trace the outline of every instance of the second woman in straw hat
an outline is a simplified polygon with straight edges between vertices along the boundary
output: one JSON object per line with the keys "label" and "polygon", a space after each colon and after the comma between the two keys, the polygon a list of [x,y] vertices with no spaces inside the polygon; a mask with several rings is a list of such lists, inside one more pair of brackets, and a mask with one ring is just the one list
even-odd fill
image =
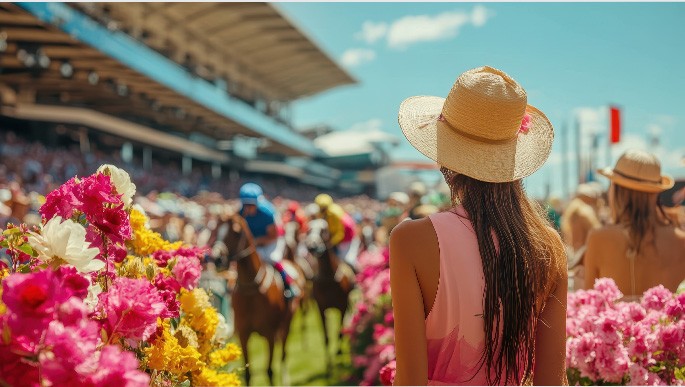
{"label": "second woman in straw hat", "polygon": [[504,72],[490,67],[481,67],[462,73],[446,98],[420,96],[406,99],[400,107],[399,123],[410,144],[440,164],[455,204],[450,210],[418,220],[403,222],[394,229],[390,241],[391,281],[395,323],[397,368],[396,385],[516,384],[527,383],[561,385],[566,383],[565,360],[565,314],[567,279],[565,252],[561,241],[536,204],[527,198],[521,180],[541,167],[550,154],[554,129],[543,113],[528,104],[525,90]]}
{"label": "second woman in straw hat", "polygon": [[606,277],[613,278],[621,291],[626,295],[626,299],[636,299],[647,289],[661,284],[673,292],[685,277],[685,232],[674,225],[666,215],[659,202],[658,194],[674,186],[674,180],[669,176],[661,173],[660,163],[656,156],[642,151],[629,150],[619,158],[614,168],[607,168],[597,171],[610,179],[609,202],[614,223],[589,234],[585,256],[586,272],[585,288],[592,288],[595,278]]}

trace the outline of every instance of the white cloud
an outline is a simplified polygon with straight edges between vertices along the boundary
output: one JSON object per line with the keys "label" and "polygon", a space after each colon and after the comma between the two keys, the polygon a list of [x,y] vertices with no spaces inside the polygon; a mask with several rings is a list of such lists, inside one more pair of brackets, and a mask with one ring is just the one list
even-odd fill
{"label": "white cloud", "polygon": [[358,32],[355,36],[356,38],[364,41],[369,44],[373,44],[374,43],[385,36],[388,30],[388,24],[381,22],[377,23],[370,21],[365,21],[362,26],[362,31]]}
{"label": "white cloud", "polygon": [[446,12],[435,16],[422,15],[406,16],[394,22],[390,27],[387,38],[388,44],[391,48],[402,49],[419,42],[434,41],[451,38],[457,35],[461,27],[470,21],[470,16],[463,12]]}
{"label": "white cloud", "polygon": [[408,15],[389,23],[381,22],[365,21],[362,26],[362,30],[355,34],[356,38],[372,44],[385,37],[388,47],[394,49],[404,49],[413,44],[448,39],[457,36],[461,28],[466,25],[471,25],[475,27],[482,27],[494,15],[492,11],[480,5],[476,5],[471,11],[457,11],[445,12],[435,15]]}
{"label": "white cloud", "polygon": [[350,67],[354,67],[359,65],[365,62],[369,62],[375,59],[376,55],[374,50],[362,48],[353,48],[345,51],[342,56],[341,61],[344,66]]}
{"label": "white cloud", "polygon": [[471,16],[471,23],[476,27],[480,27],[484,25],[491,16],[493,16],[493,12],[484,7],[480,5],[476,5],[472,11]]}

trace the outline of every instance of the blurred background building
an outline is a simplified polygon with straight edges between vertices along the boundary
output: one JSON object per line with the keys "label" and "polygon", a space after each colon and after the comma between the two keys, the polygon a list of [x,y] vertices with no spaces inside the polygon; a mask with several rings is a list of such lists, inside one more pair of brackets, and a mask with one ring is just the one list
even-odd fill
{"label": "blurred background building", "polygon": [[[293,128],[290,107],[291,102],[357,81],[279,11],[267,3],[1,3],[0,8],[0,130],[12,136],[4,141],[24,145],[26,151],[45,154],[54,149],[69,149],[71,157],[59,161],[60,167],[77,171],[108,160],[130,168],[144,189],[163,191],[165,184],[189,191],[208,188],[232,197],[244,179],[267,179],[265,190],[273,196],[292,186],[307,196],[321,190],[342,194],[376,194],[377,170],[390,164],[389,149],[399,140],[383,133],[340,132],[327,127]],[[80,157],[86,165],[68,167]],[[55,162],[54,158],[37,161],[42,164]]]}

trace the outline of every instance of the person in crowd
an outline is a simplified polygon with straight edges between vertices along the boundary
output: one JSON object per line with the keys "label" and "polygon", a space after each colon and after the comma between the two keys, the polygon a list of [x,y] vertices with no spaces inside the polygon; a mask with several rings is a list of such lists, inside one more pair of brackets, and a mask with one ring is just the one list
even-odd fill
{"label": "person in crowd", "polygon": [[315,199],[315,204],[319,207],[322,218],[327,221],[331,238],[330,242],[338,257],[349,264],[354,268],[356,265],[356,251],[352,251],[353,240],[356,238],[356,225],[352,217],[343,210],[341,206],[334,202],[332,197],[327,194],[318,194]]}
{"label": "person in crowd", "polygon": [[521,180],[540,168],[550,154],[554,128],[542,112],[528,104],[525,90],[504,72],[490,67],[481,67],[462,73],[446,98],[420,96],[407,99],[400,105],[399,122],[406,137],[413,146],[439,164],[451,191],[454,207],[425,219],[401,222],[393,231],[390,240],[390,271],[395,323],[396,365],[395,385],[520,384],[563,385],[567,383],[565,365],[567,273],[566,257],[560,236],[549,225],[542,208],[526,196]]}
{"label": "person in crowd", "polygon": [[572,283],[570,288],[575,290],[584,288],[584,271],[583,258],[585,253],[588,234],[592,231],[601,227],[596,211],[597,201],[601,195],[601,191],[594,185],[583,183],[578,186],[575,196],[568,205],[563,214],[561,220],[561,226],[562,238],[566,245],[568,257],[568,267]]}
{"label": "person in crowd", "polygon": [[240,189],[239,196],[242,206],[239,212],[241,216],[245,219],[253,236],[256,249],[262,260],[274,266],[280,273],[286,288],[285,293],[288,298],[293,297],[295,288],[289,286],[288,275],[279,263],[283,259],[285,251],[285,239],[278,236],[277,219],[277,215],[274,206],[264,197],[262,189],[259,185],[252,183],[246,183]]}
{"label": "person in crowd", "polygon": [[672,291],[676,290],[679,283],[685,279],[685,231],[677,227],[665,214],[658,198],[659,193],[674,186],[674,180],[669,176],[661,173],[660,162],[655,155],[640,150],[628,150],[620,157],[614,168],[607,167],[597,172],[610,179],[609,198],[613,223],[590,233],[588,237],[585,261],[586,276],[585,287],[590,289],[597,278],[606,277],[614,279],[618,287],[628,300],[637,299],[648,289],[661,284]]}
{"label": "person in crowd", "polygon": [[428,203],[424,203],[424,198],[427,194],[427,192],[425,184],[421,182],[413,182],[409,188],[409,206],[408,217],[413,220],[420,219],[439,211],[433,204]]}

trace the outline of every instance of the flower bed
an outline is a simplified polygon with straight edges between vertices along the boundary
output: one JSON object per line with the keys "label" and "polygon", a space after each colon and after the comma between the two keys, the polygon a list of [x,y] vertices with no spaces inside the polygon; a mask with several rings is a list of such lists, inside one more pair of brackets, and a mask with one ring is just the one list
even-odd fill
{"label": "flower bed", "polygon": [[1,295],[0,314],[0,384],[28,386],[65,385],[93,386],[196,385],[239,385],[240,381],[231,364],[241,356],[239,348],[227,342],[227,327],[223,318],[211,305],[207,293],[197,287],[205,250],[167,241],[148,227],[148,220],[143,211],[131,205],[135,187],[126,172],[110,165],[103,165],[96,173],[83,179],[73,178],[48,195],[40,210],[43,220],[41,227],[30,229],[24,225],[8,225],[0,242],[13,261],[9,267],[0,262]]}
{"label": "flower bed", "polygon": [[660,285],[645,292],[640,302],[619,302],[623,296],[611,279],[602,278],[596,281],[594,289],[586,291],[582,290],[569,294],[567,312],[567,367],[570,384],[591,385],[621,384],[638,385],[685,385],[685,294],[675,295]]}
{"label": "flower bed", "polygon": [[[388,249],[376,252],[364,252],[358,259],[360,271],[357,277],[357,283],[361,293],[361,298],[356,304],[352,318],[348,326],[344,331],[350,337],[352,361],[354,370],[352,382],[367,385],[392,384],[390,377],[392,371],[388,368],[384,369],[389,363],[393,362],[395,357],[394,342],[393,318],[390,291],[390,274]],[[383,368],[383,377],[380,376]]]}

